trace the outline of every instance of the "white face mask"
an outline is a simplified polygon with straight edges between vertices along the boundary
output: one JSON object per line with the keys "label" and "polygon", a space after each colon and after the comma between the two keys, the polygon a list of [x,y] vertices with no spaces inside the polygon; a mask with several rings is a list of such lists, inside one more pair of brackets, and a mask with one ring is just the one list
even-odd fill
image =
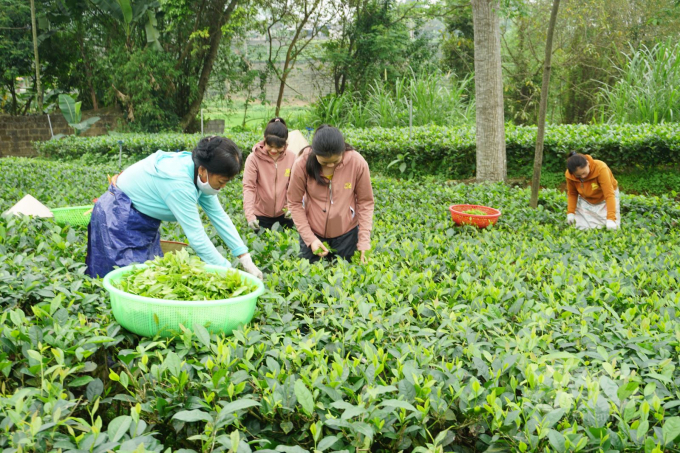
{"label": "white face mask", "polygon": [[209,182],[209,177],[206,179],[208,179],[205,183],[201,181],[200,175],[197,175],[197,185],[199,189],[203,194],[210,195],[216,195],[219,193],[219,189],[215,189],[211,186]]}

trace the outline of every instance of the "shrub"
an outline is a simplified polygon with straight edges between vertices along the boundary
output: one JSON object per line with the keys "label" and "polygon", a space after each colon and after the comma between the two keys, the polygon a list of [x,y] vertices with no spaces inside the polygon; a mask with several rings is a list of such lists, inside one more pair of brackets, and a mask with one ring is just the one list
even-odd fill
{"label": "shrub", "polygon": [[[589,154],[608,163],[614,169],[667,166],[680,163],[680,124],[658,124],[654,125],[564,125],[548,127],[545,138],[544,167],[545,171],[564,171],[566,154],[572,150]],[[357,148],[366,158],[374,171],[388,171],[388,165],[401,155],[406,167],[419,174],[441,175],[451,178],[463,178],[475,176],[475,127],[450,128],[437,126],[414,127],[410,141],[408,128],[347,129],[343,131],[348,142]],[[160,134],[119,134],[90,138],[69,137],[59,141],[37,142],[36,146],[41,155],[63,159],[79,158],[85,155],[106,160],[118,157],[118,140],[124,140],[124,155],[138,159],[158,150],[192,150],[201,135],[164,133]],[[509,174],[525,173],[532,166],[536,135],[536,127],[507,125],[506,130],[506,143]],[[246,154],[261,137],[259,132],[227,133]],[[388,172],[399,173],[398,166],[392,166]]]}

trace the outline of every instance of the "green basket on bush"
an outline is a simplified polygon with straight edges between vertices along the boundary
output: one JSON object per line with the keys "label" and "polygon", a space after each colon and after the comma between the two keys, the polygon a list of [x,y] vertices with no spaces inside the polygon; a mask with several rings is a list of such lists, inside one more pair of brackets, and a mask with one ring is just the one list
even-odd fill
{"label": "green basket on bush", "polygon": [[[209,301],[176,301],[152,298],[130,294],[115,287],[114,284],[134,268],[143,268],[147,265],[139,264],[116,269],[104,277],[103,286],[109,292],[113,314],[118,323],[130,332],[147,337],[152,337],[158,334],[164,338],[181,332],[180,324],[191,330],[195,324],[203,325],[209,332],[218,334],[222,333],[229,334],[240,326],[249,323],[253,317],[258,297],[264,293],[264,283],[257,278],[242,271],[238,271],[242,278],[257,285],[257,289],[251,293],[233,298]],[[204,270],[208,272],[225,273],[232,268],[205,264]]]}
{"label": "green basket on bush", "polygon": [[68,224],[73,225],[88,225],[90,221],[93,204],[88,206],[83,206],[60,208],[51,209],[56,223],[62,225]]}

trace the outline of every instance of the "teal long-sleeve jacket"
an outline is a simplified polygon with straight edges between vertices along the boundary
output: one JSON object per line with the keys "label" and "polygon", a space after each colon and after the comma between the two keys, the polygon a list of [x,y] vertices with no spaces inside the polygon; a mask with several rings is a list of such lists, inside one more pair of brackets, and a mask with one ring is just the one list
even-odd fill
{"label": "teal long-sleeve jacket", "polygon": [[219,253],[206,234],[199,214],[198,205],[202,207],[220,236],[225,242],[235,257],[249,252],[233,223],[220,204],[216,195],[206,195],[198,190],[194,181],[195,166],[190,152],[170,152],[158,151],[126,169],[117,179],[117,185],[131,200],[134,207],[140,212],[158,220],[179,222],[191,246],[200,258],[208,264],[230,266],[229,261]]}

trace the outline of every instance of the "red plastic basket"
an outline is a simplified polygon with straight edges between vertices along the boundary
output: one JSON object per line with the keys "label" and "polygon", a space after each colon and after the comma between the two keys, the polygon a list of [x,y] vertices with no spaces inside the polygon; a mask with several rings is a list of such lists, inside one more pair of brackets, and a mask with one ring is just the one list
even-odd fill
{"label": "red plastic basket", "polygon": [[[496,223],[501,214],[500,210],[484,206],[478,205],[460,204],[450,206],[449,210],[450,210],[452,219],[456,224],[461,225],[465,224],[474,225],[480,228],[485,228]],[[461,211],[471,210],[474,209],[488,213],[485,215],[466,214]]]}

